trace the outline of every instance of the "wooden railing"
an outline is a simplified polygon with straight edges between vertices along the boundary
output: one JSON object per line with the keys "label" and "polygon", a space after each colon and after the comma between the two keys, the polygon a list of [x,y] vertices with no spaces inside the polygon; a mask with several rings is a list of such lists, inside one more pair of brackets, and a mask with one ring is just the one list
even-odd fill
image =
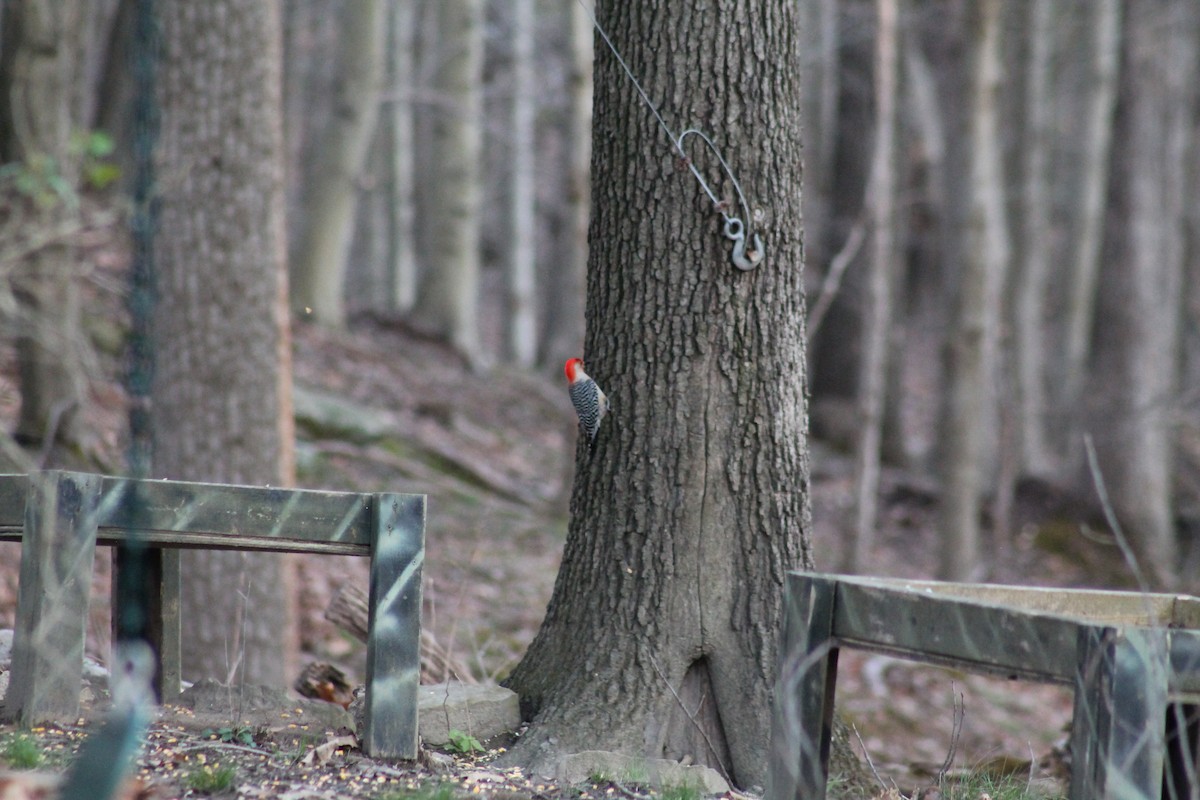
{"label": "wooden railing", "polygon": [[377,757],[412,758],[416,756],[421,590],[424,549],[425,495],[383,493],[342,493],[155,480],[138,480],[62,471],[48,471],[26,475],[0,475],[0,540],[21,540],[20,585],[10,681],[3,716],[27,724],[45,721],[74,721],[78,716],[84,636],[95,546],[137,539],[148,545],[149,638],[158,660],[154,687],[159,699],[169,699],[180,691],[180,639],[178,547],[356,555],[370,558],[370,627],[367,652],[365,730],[359,733],[366,753]]}
{"label": "wooden railing", "polygon": [[839,649],[846,648],[880,651],[901,657],[1017,679],[1066,684],[1074,688],[1070,798],[1074,800],[1159,800],[1165,788],[1169,797],[1195,797],[1199,730],[1195,712],[1200,700],[1200,598],[1165,594],[1033,588],[792,573],[787,576],[785,622],[772,732],[770,800],[819,800],[825,796]]}

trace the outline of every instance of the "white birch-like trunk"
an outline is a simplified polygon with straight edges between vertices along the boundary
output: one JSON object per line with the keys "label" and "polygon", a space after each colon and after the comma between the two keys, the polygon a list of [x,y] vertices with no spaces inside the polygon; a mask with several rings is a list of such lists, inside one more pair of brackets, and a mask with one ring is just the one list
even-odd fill
{"label": "white birch-like trunk", "polygon": [[947,406],[943,430],[943,497],[939,523],[943,542],[940,575],[949,580],[968,580],[976,577],[980,566],[980,498],[997,427],[995,396],[1001,295],[1009,254],[1004,198],[1003,161],[999,138],[998,96],[1004,74],[1000,54],[1003,0],[981,0],[977,20],[970,131],[969,209],[963,270],[959,291],[957,318],[949,347]]}
{"label": "white birch-like trunk", "polygon": [[508,200],[509,212],[509,233],[507,239],[508,344],[509,354],[517,366],[532,367],[537,355],[536,288],[536,256],[537,244],[535,207],[536,189],[535,161],[537,92],[535,87],[534,36],[536,23],[535,0],[511,0],[513,35],[512,46],[511,151]]}
{"label": "white birch-like trunk", "polygon": [[1018,430],[1020,445],[1020,471],[1036,475],[1047,475],[1052,472],[1053,460],[1047,441],[1046,420],[1046,394],[1045,301],[1049,285],[1051,253],[1049,207],[1047,184],[1052,117],[1050,105],[1051,53],[1053,33],[1054,0],[1030,0],[1028,21],[1029,49],[1026,66],[1025,117],[1021,168],[1022,198],[1020,272],[1016,283],[1014,317],[1015,362],[1019,401]]}
{"label": "white birch-like trunk", "polygon": [[341,45],[337,97],[332,114],[317,150],[318,166],[306,195],[305,228],[300,237],[293,263],[293,306],[307,317],[325,325],[339,327],[345,324],[345,278],[358,203],[358,184],[375,127],[383,74],[386,10],[383,0],[363,0],[347,7]]}
{"label": "white birch-like trunk", "polygon": [[859,432],[856,446],[855,475],[856,515],[851,544],[846,549],[846,571],[854,572],[866,561],[873,542],[877,517],[882,435],[893,299],[893,276],[898,267],[895,244],[896,146],[899,64],[899,0],[877,0],[875,145],[868,200],[872,231],[872,256],[867,286],[868,305],[864,316],[858,397]]}
{"label": "white birch-like trunk", "polygon": [[483,0],[438,0],[437,10],[441,58],[435,81],[437,90],[445,105],[434,124],[428,209],[421,223],[426,226],[429,264],[422,276],[412,318],[414,325],[446,340],[474,363],[478,363],[479,226],[482,129],[481,73],[483,50]]}

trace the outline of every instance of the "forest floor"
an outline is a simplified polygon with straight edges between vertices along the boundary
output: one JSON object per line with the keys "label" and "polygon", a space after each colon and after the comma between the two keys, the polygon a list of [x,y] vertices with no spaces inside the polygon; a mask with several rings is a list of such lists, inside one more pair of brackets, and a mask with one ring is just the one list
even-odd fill
{"label": "forest floor", "polygon": [[[364,317],[342,333],[298,323],[294,328],[298,485],[332,490],[421,492],[429,494],[424,625],[454,659],[463,679],[494,682],[509,673],[534,635],[549,599],[566,534],[575,437],[571,408],[558,376],[499,369],[477,374],[452,352],[396,326]],[[907,791],[929,782],[953,751],[952,769],[980,769],[1006,774],[1061,777],[1059,757],[1072,707],[1068,688],[1009,682],[875,655],[845,652],[840,663],[837,705],[856,732],[859,746],[883,779]],[[235,767],[234,783],[217,795],[294,798],[420,796],[446,800],[475,793],[498,797],[642,797],[641,789],[617,784],[554,788],[464,757],[438,767],[384,765],[367,759],[346,739],[299,747],[186,733],[158,722],[141,761],[151,796],[193,796],[187,778],[220,764]],[[989,540],[987,581],[1058,586],[1126,586],[1117,549],[1082,535],[1056,498],[1027,496],[1017,504],[1012,535]],[[884,474],[879,534],[864,573],[909,578],[932,578],[937,565],[936,491],[927,476],[888,468]],[[101,264],[95,286],[101,312],[89,318],[88,329],[100,355],[85,417],[91,438],[69,462],[80,468],[121,471],[124,401],[117,376],[121,313],[110,265]],[[366,563],[354,558],[297,556],[302,661],[331,661],[358,684],[363,674],[364,648],[323,618],[328,600],[345,581],[366,582]],[[819,568],[835,570],[852,505],[852,460],[847,454],[813,440],[813,544]],[[108,558],[99,553],[87,651],[102,661],[107,651]],[[0,628],[12,626],[16,601],[18,544],[0,544]],[[82,727],[35,730],[49,766],[62,765],[82,737]],[[0,423],[11,429],[18,401],[12,348],[0,347]],[[10,744],[21,736],[5,727],[0,730],[0,765],[13,762]]]}

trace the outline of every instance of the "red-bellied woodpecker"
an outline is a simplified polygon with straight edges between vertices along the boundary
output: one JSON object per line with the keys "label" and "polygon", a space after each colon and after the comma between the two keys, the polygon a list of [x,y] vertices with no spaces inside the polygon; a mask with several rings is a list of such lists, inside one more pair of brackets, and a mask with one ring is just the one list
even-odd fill
{"label": "red-bellied woodpecker", "polygon": [[602,419],[609,410],[609,403],[607,397],[590,376],[583,370],[583,361],[578,358],[571,358],[565,362],[565,373],[569,382],[568,391],[578,417],[581,432],[587,436],[588,450],[591,454]]}

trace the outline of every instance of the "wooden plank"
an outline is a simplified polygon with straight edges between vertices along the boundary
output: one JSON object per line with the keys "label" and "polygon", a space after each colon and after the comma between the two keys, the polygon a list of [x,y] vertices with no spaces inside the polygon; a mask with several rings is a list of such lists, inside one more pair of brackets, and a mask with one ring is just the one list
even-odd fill
{"label": "wooden plank", "polygon": [[419,651],[425,516],[425,497],[417,495],[376,494],[372,503],[375,534],[370,575],[369,613],[364,730],[361,735],[365,752],[372,757],[414,759],[417,754],[417,695],[420,671]]}
{"label": "wooden plank", "polygon": [[837,576],[840,583],[914,592],[928,596],[934,595],[960,598],[981,603],[1061,616],[1104,625],[1131,625],[1200,628],[1200,599],[1185,595],[1085,589],[1071,589],[990,584],[977,584],[848,576]]}
{"label": "wooden plank", "polygon": [[369,554],[372,536],[368,496],[359,494],[158,480],[139,481],[138,490],[143,503],[135,520],[129,518],[128,506],[120,501],[132,482],[130,479],[105,477],[101,505],[101,541],[109,544],[133,533],[151,545],[184,546],[312,552],[332,552],[363,555]]}
{"label": "wooden plank", "polygon": [[836,583],[819,577],[804,576],[792,573],[787,576],[783,634],[780,649],[781,661],[776,684],[771,736],[771,763],[766,797],[776,800],[820,800],[825,797],[831,741],[838,652],[832,638]]}
{"label": "wooden plank", "polygon": [[30,483],[25,509],[25,534],[22,542],[17,619],[14,636],[11,681],[6,699],[5,716],[27,726],[48,721],[73,723],[78,719],[85,631],[95,549],[97,511],[101,481],[100,476],[52,471],[38,474]]}
{"label": "wooden plank", "polygon": [[1112,628],[1081,629],[1079,666],[1075,678],[1075,704],[1071,738],[1072,766],[1070,800],[1158,800],[1161,796],[1165,750],[1164,728],[1167,712],[1168,633],[1165,629],[1132,628],[1119,631]]}
{"label": "wooden plank", "polygon": [[878,649],[918,661],[936,661],[964,666],[1007,677],[1049,682],[1069,682],[1075,673],[1075,650],[1079,620],[1033,613],[945,596],[855,582],[838,582],[833,634],[839,641],[866,649]]}

